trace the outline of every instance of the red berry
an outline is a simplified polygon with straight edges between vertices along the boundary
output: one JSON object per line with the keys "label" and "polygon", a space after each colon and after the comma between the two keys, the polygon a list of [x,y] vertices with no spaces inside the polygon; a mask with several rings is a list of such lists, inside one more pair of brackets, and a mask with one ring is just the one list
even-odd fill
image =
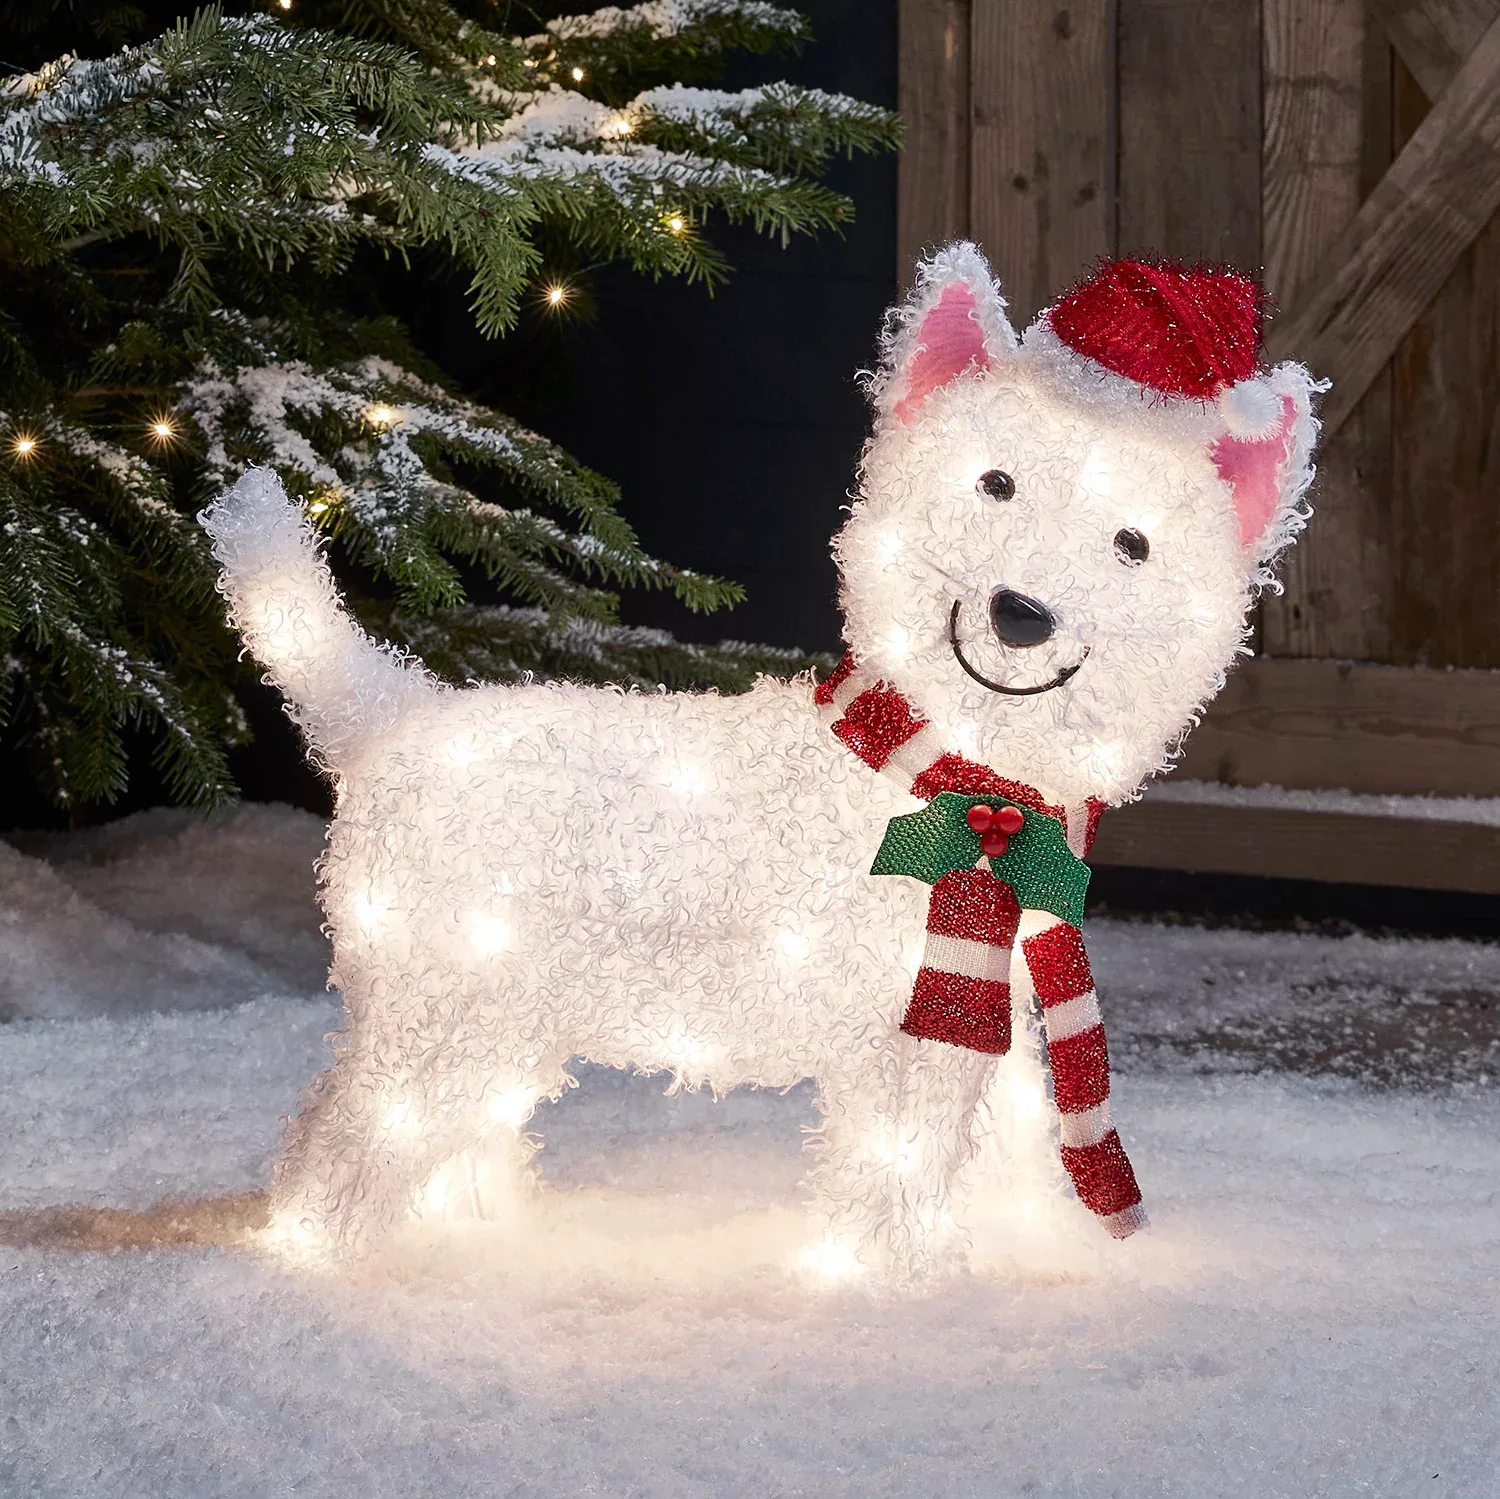
{"label": "red berry", "polygon": [[977,834],[982,835],[989,829],[996,816],[994,809],[987,805],[977,804],[970,807],[966,815],[967,823],[971,830]]}
{"label": "red berry", "polygon": [[1006,834],[993,828],[981,836],[980,845],[982,853],[991,858],[998,858],[1004,855],[1008,846],[1008,838]]}
{"label": "red berry", "polygon": [[1024,815],[1019,808],[1012,806],[1001,807],[994,815],[993,825],[1006,835],[1014,835],[1020,832],[1024,826]]}

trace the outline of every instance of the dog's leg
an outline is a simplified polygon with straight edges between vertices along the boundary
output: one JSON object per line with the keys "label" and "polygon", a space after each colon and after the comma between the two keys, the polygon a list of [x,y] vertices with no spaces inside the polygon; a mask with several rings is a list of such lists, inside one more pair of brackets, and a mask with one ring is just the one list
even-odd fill
{"label": "dog's leg", "polygon": [[949,1210],[954,1177],[972,1154],[975,1113],[996,1059],[964,1048],[898,1035],[887,1049],[869,1058],[866,1068],[822,1076],[819,1104],[825,1121],[818,1137],[819,1158],[810,1176],[819,1233],[815,1261],[831,1276],[863,1265],[901,1281],[929,1276],[961,1242]]}
{"label": "dog's leg", "polygon": [[[513,1057],[493,1032],[478,1026],[467,1035],[445,1034],[415,1023],[372,1040],[356,1026],[343,1038],[333,1066],[316,1082],[291,1130],[272,1185],[273,1235],[286,1245],[315,1257],[362,1254],[414,1215],[430,1219],[458,1216],[501,1218],[513,1213],[529,1177],[528,1164],[538,1142],[523,1129],[540,1097],[557,1094],[565,1084],[561,1054],[534,1041]],[[449,1013],[474,1015],[459,999]],[[390,1006],[370,1006],[375,1013],[391,1014]],[[462,1157],[457,1169],[444,1171],[445,1164]]]}

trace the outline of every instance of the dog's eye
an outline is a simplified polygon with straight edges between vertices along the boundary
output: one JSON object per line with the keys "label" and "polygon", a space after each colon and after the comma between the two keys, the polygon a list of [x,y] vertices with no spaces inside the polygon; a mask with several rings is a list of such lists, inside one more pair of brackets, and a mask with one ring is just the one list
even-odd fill
{"label": "dog's eye", "polygon": [[1149,539],[1139,531],[1131,528],[1125,528],[1116,533],[1113,543],[1115,552],[1119,560],[1126,565],[1135,566],[1147,561],[1150,551]]}
{"label": "dog's eye", "polygon": [[995,501],[1007,501],[1014,497],[1015,491],[1015,482],[1009,474],[999,469],[991,469],[981,475],[976,486],[978,492]]}

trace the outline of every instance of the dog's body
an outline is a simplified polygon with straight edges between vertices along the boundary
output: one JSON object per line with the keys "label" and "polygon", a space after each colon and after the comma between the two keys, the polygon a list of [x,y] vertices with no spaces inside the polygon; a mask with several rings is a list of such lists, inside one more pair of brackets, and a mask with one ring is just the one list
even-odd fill
{"label": "dog's body", "polygon": [[[570,1057],[675,1074],[690,1086],[818,1082],[824,1122],[813,1180],[818,1217],[850,1254],[910,1275],[963,1237],[950,1214],[956,1174],[978,1147],[975,1119],[995,1058],[900,1030],[922,946],[928,891],[916,881],[868,874],[888,822],[922,803],[853,755],[814,708],[810,681],[762,681],[746,696],[624,693],[558,684],[447,689],[366,639],[342,612],[311,534],[270,475],[253,472],[208,514],[234,618],[339,781],[322,889],[349,1021],[342,1047],[296,1125],[274,1187],[280,1221],[293,1235],[341,1249],[361,1248],[401,1217],[445,1160],[496,1140],[518,1170],[528,1149],[519,1132],[537,1100],[560,1091]],[[937,257],[893,333],[861,498],[838,543],[851,648],[929,720],[931,741],[1032,785],[1065,809],[1069,841],[1079,850],[1086,800],[1128,797],[1217,686],[1242,637],[1246,607],[1266,560],[1299,524],[1312,432],[1306,373],[1289,366],[1259,381],[1264,432],[1237,438],[1204,402],[1143,400],[1117,374],[1071,388],[1074,367],[1043,324],[1018,346],[982,261],[962,245]],[[993,584],[1046,601],[1052,625],[1046,641],[1007,646]],[[1275,495],[1245,498],[1242,470],[1270,441]],[[1124,564],[1117,536],[1149,528],[1158,566]],[[1016,494],[997,505],[974,484],[1002,464]],[[976,625],[988,598],[995,639]]]}

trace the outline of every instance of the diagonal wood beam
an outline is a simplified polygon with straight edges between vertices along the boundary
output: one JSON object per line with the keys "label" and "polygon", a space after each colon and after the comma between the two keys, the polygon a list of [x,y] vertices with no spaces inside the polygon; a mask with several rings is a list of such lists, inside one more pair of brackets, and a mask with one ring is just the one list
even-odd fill
{"label": "diagonal wood beam", "polygon": [[1296,357],[1334,384],[1320,409],[1326,437],[1343,422],[1444,283],[1458,259],[1500,205],[1500,19],[1492,23],[1395,162],[1327,254],[1331,270],[1271,327],[1266,349],[1273,359]]}
{"label": "diagonal wood beam", "polygon": [[1437,101],[1492,23],[1500,16],[1500,0],[1370,0],[1371,12],[1430,101]]}

